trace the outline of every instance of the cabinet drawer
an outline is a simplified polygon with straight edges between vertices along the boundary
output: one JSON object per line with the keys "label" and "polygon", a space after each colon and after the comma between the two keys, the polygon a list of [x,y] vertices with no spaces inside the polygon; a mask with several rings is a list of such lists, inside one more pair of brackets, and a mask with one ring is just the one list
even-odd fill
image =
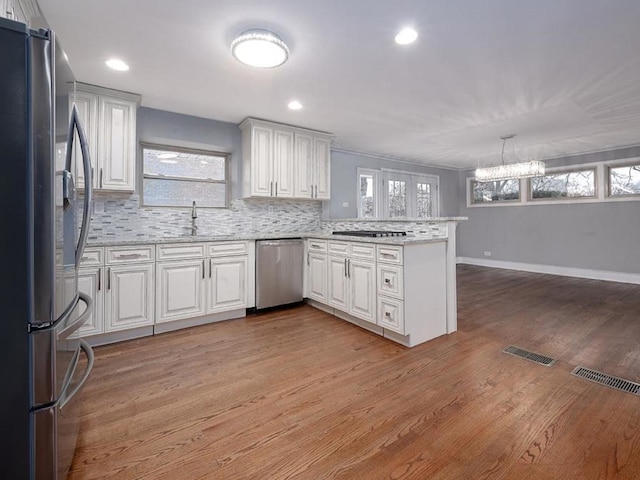
{"label": "cabinet drawer", "polygon": [[209,244],[208,249],[208,255],[211,256],[216,257],[234,255],[246,255],[248,252],[248,247],[247,242],[217,242]]}
{"label": "cabinet drawer", "polygon": [[325,240],[320,240],[310,239],[312,240],[308,240],[308,251],[311,252],[326,253],[327,251],[327,241]]}
{"label": "cabinet drawer", "polygon": [[377,245],[377,261],[382,262],[403,265],[403,246]]}
{"label": "cabinet drawer", "polygon": [[202,258],[205,256],[206,248],[206,244],[202,243],[191,243],[187,244],[182,244],[160,245],[157,246],[157,261],[168,260],[188,259],[195,258]]}
{"label": "cabinet drawer", "polygon": [[101,247],[89,247],[84,250],[81,258],[81,262],[80,267],[99,266],[103,265],[104,261],[104,249]]}
{"label": "cabinet drawer", "polygon": [[375,245],[371,244],[361,243],[357,243],[353,242],[350,246],[350,256],[354,258],[358,258],[371,260],[375,260]]}
{"label": "cabinet drawer", "polygon": [[399,299],[403,299],[403,267],[401,266],[378,264],[377,269],[377,274],[378,278],[377,283],[379,294],[388,295]]}
{"label": "cabinet drawer", "polygon": [[379,296],[377,309],[378,315],[377,321],[378,325],[403,335],[405,334],[404,319],[404,314],[403,301],[387,297]]}
{"label": "cabinet drawer", "polygon": [[328,244],[328,252],[331,254],[344,255],[348,255],[349,249],[349,242],[329,241]]}
{"label": "cabinet drawer", "polygon": [[143,245],[140,246],[106,247],[106,264],[108,265],[128,263],[138,263],[155,262],[155,245]]}

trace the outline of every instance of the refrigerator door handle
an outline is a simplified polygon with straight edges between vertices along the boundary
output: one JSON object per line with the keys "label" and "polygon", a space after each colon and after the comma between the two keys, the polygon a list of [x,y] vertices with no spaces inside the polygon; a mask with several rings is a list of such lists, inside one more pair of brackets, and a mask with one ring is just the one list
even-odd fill
{"label": "refrigerator door handle", "polygon": [[80,347],[85,353],[87,357],[87,365],[84,373],[82,377],[77,384],[71,391],[63,393],[63,396],[60,401],[60,408],[64,408],[67,403],[83,388],[93,368],[95,360],[93,351],[91,347],[88,343],[83,340],[80,340]]}
{"label": "refrigerator door handle", "polygon": [[87,139],[83,128],[79,120],[79,115],[76,104],[73,104],[67,139],[66,163],[65,167],[67,172],[71,172],[72,154],[74,134],[74,129],[78,131],[79,142],[83,161],[84,185],[85,190],[81,229],[76,251],[76,266],[80,265],[81,258],[85,247],[88,235],[90,219],[90,209],[92,201],[93,187],[92,170]]}
{"label": "refrigerator door handle", "polygon": [[74,332],[80,328],[86,321],[91,314],[93,310],[93,300],[87,295],[82,292],[78,292],[79,300],[85,302],[85,309],[81,315],[72,323],[66,327],[58,333],[58,340],[63,340],[67,338]]}

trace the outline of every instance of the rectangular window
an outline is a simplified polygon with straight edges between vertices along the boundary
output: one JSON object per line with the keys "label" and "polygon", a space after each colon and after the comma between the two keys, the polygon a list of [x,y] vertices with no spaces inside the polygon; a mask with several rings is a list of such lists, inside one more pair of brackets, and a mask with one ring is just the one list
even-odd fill
{"label": "rectangular window", "polygon": [[154,206],[190,207],[194,200],[199,207],[227,207],[229,202],[228,156],[222,153],[187,149],[165,146],[142,144],[143,156],[143,206]]}
{"label": "rectangular window", "polygon": [[471,204],[478,204],[493,203],[515,201],[519,201],[520,197],[520,181],[516,179],[505,180],[486,182],[471,181],[471,189],[472,193]]}
{"label": "rectangular window", "polygon": [[404,180],[388,180],[388,189],[387,193],[388,199],[388,215],[390,218],[399,217],[407,217],[407,182]]}
{"label": "rectangular window", "polygon": [[616,167],[610,167],[608,170],[609,176],[609,196],[617,196],[640,195],[640,164],[633,165]]}
{"label": "rectangular window", "polygon": [[592,198],[596,196],[595,177],[595,169],[583,170],[560,173],[554,173],[540,177],[535,177],[530,179],[530,199],[561,199]]}

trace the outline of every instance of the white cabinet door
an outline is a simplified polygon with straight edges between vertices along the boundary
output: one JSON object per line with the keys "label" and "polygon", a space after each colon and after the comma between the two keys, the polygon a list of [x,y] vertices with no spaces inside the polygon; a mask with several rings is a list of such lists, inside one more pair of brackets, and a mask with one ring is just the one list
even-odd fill
{"label": "white cabinet door", "polygon": [[99,160],[98,183],[97,188],[108,190],[134,191],[135,187],[135,130],[136,104],[129,101],[103,96],[99,96],[99,120],[101,125],[98,138],[98,152]]}
{"label": "white cabinet door", "polygon": [[350,283],[350,306],[349,313],[357,317],[376,324],[376,274],[375,263],[358,260],[349,259],[347,275]]}
{"label": "white cabinet door", "polygon": [[327,302],[327,259],[326,255],[320,254],[308,253],[308,276],[307,280],[308,284],[308,294],[309,298],[325,303]]}
{"label": "white cabinet door", "polygon": [[211,313],[237,309],[242,308],[247,306],[248,256],[239,256],[237,257],[229,257],[213,258],[209,259],[208,304],[208,312]]}
{"label": "white cabinet door", "polygon": [[273,172],[273,178],[274,184],[273,191],[274,196],[279,197],[294,197],[294,135],[293,131],[275,129],[274,132]]}
{"label": "white cabinet door", "polygon": [[251,127],[251,196],[271,196],[273,191],[272,170],[272,162],[273,158],[272,154],[273,130],[269,128],[259,126]]}
{"label": "white cabinet door", "polygon": [[[87,138],[91,163],[91,167],[93,172],[93,187],[97,189],[97,179],[96,174],[98,173],[97,158],[98,160],[97,149],[98,101],[98,95],[81,91],[77,91],[75,104],[78,111],[80,122]],[[79,141],[76,134],[73,147],[73,170],[75,173],[76,185],[78,189],[84,189],[84,172]]]}
{"label": "white cabinet door", "polygon": [[84,324],[80,327],[79,332],[81,337],[104,333],[103,298],[103,293],[102,268],[83,268],[78,270],[78,287],[79,291],[86,294],[92,298],[93,302],[92,312]]}
{"label": "white cabinet door", "polygon": [[314,193],[313,180],[315,165],[313,153],[314,149],[313,136],[301,133],[295,133],[295,161],[294,168],[295,176],[294,180],[295,186],[295,197],[300,198],[311,198]]}
{"label": "white cabinet door", "polygon": [[162,262],[157,264],[156,275],[156,314],[155,321],[158,323],[180,319],[200,316],[206,313],[205,260],[183,260],[172,262]]}
{"label": "white cabinet door", "polygon": [[105,300],[106,304],[105,313],[105,331],[109,332],[129,329],[153,324],[154,318],[153,312],[154,308],[153,296],[154,292],[153,283],[154,264],[144,264],[120,265],[111,267],[107,267]]}
{"label": "white cabinet door", "polygon": [[330,157],[330,141],[322,138],[314,138],[314,155],[315,159],[314,178],[314,187],[315,191],[314,198],[325,200],[330,199],[330,166],[331,162]]}
{"label": "white cabinet door", "polygon": [[349,309],[349,286],[348,279],[346,275],[346,257],[337,257],[328,256],[328,301],[329,305],[347,312]]}

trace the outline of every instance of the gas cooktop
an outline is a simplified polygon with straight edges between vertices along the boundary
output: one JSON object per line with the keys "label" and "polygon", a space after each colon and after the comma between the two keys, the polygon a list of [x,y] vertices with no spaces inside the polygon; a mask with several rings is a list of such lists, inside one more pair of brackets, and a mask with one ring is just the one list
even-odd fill
{"label": "gas cooktop", "polygon": [[402,231],[387,231],[365,230],[357,230],[353,231],[334,231],[332,235],[346,235],[351,236],[374,237],[386,237],[407,236],[406,232]]}

